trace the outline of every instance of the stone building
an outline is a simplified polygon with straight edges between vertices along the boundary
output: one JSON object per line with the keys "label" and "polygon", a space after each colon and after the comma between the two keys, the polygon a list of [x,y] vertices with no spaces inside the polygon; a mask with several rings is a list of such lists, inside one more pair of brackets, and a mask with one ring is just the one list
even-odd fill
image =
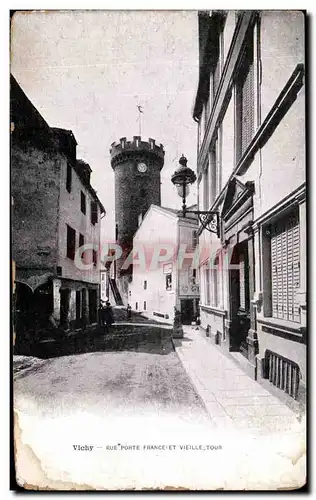
{"label": "stone building", "polygon": [[111,165],[115,174],[115,206],[116,228],[116,240],[122,249],[122,257],[115,262],[115,272],[116,280],[111,282],[114,294],[117,298],[116,302],[126,304],[128,300],[128,285],[132,275],[132,266],[122,270],[122,267],[132,248],[134,234],[142,218],[152,204],[161,205],[161,182],[160,173],[163,166],[165,153],[162,145],[157,145],[151,137],[148,142],[142,141],[140,136],[134,136],[132,141],[127,141],[125,137],[120,139],[119,143],[112,143],[110,151],[111,157]]}
{"label": "stone building", "polygon": [[200,265],[201,297],[201,322],[211,340],[220,348],[231,352],[252,376],[268,386],[276,386],[280,395],[282,391],[296,398],[300,381],[300,394],[304,392],[306,381],[306,183],[305,150],[304,13],[297,11],[212,11],[199,13],[199,80],[193,116],[198,125],[198,161],[199,209],[218,211],[220,218],[220,237],[199,228],[199,246],[214,248],[213,256]]}
{"label": "stone building", "polygon": [[[17,334],[44,330],[53,323],[65,327],[79,327],[96,321],[100,278],[98,263],[100,240],[100,219],[106,212],[90,182],[91,169],[89,165],[76,157],[76,141],[71,131],[50,127],[32,104],[12,75],[11,80],[11,186],[13,202],[12,217],[12,253],[15,263]],[[85,251],[82,270],[76,261],[78,248],[87,244],[92,246]]]}
{"label": "stone building", "polygon": [[183,218],[182,213],[176,210],[152,205],[145,215],[134,237],[133,244],[136,259],[133,268],[133,278],[129,288],[129,302],[133,310],[143,313],[147,316],[172,324],[174,320],[174,308],[180,311],[182,324],[189,324],[196,319],[199,313],[199,286],[197,276],[197,269],[192,267],[192,259],[185,259],[184,256],[194,253],[197,243],[197,232],[198,224],[196,215],[190,214]]}

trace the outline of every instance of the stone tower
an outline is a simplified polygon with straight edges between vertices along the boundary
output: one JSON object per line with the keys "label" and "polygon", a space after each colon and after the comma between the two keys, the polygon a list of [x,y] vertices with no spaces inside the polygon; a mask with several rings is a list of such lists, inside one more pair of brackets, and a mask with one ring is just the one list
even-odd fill
{"label": "stone tower", "polygon": [[128,281],[132,273],[132,268],[125,270],[120,268],[132,249],[133,237],[144,215],[152,204],[161,205],[161,182],[160,173],[164,163],[164,149],[162,145],[156,145],[155,140],[150,138],[148,142],[142,141],[140,136],[134,136],[131,142],[122,137],[118,143],[112,143],[110,151],[111,157],[111,165],[115,174],[115,208],[116,230],[116,240],[123,250],[122,258],[116,262],[116,275],[120,291],[124,301],[127,302]]}

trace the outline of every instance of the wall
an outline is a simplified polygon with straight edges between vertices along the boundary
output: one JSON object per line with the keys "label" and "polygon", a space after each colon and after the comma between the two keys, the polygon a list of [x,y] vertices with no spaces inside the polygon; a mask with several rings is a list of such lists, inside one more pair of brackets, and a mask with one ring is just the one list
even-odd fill
{"label": "wall", "polygon": [[261,180],[262,200],[262,214],[305,181],[306,174],[305,155],[305,92],[303,87],[299,93],[297,99],[291,107],[271,137],[262,150],[262,176]]}
{"label": "wall", "polygon": [[[13,203],[12,218],[12,249],[17,268],[24,267],[53,270],[57,264],[57,236],[59,192],[59,184],[61,161],[57,153],[52,152],[48,153],[29,145],[23,148],[13,140],[11,151],[11,183]],[[45,255],[40,252],[44,251]]]}
{"label": "wall", "polygon": [[[91,210],[90,203],[93,199],[87,188],[83,185],[74,169],[72,169],[72,184],[71,193],[68,193],[66,186],[67,162],[64,158],[61,166],[60,187],[60,211],[58,233],[59,250],[58,261],[58,266],[62,266],[62,277],[77,280],[94,283],[100,283],[100,278],[99,265],[90,270],[81,270],[76,267],[75,262],[67,257],[67,224],[76,230],[76,251],[79,246],[79,234],[84,234],[85,244],[95,244],[96,248],[100,248],[100,208],[98,205],[98,224],[92,225],[90,216]],[[86,216],[81,211],[81,191],[83,191],[86,197]],[[98,251],[98,260],[100,256]]]}
{"label": "wall", "polygon": [[295,11],[261,11],[261,56],[262,74],[261,97],[261,115],[263,121],[270,109],[298,63],[303,63],[305,58],[304,53],[305,49],[304,44],[304,16],[303,12]]}

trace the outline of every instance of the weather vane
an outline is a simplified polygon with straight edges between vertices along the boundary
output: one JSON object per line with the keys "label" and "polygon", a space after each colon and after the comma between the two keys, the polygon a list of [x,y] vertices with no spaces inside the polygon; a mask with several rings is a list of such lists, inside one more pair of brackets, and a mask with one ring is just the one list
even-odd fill
{"label": "weather vane", "polygon": [[143,110],[141,109],[144,108],[140,105],[137,105],[138,110],[139,114],[138,114],[139,130],[139,136],[141,136],[141,114],[143,114]]}

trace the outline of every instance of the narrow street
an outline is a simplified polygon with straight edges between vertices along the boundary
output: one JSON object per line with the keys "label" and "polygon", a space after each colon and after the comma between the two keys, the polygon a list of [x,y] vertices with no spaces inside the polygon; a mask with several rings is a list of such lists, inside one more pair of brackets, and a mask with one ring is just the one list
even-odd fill
{"label": "narrow street", "polygon": [[[42,357],[14,356],[14,405],[21,441],[17,440],[19,472],[25,471],[23,464],[30,464],[30,455],[34,463],[37,481],[39,465],[43,485],[59,489],[69,486],[68,480],[76,481],[75,488],[83,488],[86,483],[97,488],[134,487],[142,483],[142,473],[151,485],[177,487],[220,487],[225,481],[237,488],[249,487],[260,488],[268,476],[271,486],[282,484],[284,477],[294,485],[298,484],[301,464],[303,434],[295,414],[247,376],[231,361],[209,344],[200,332],[190,327],[183,340],[171,341],[170,330],[166,325],[138,323],[134,317],[130,325],[118,322],[108,339],[99,331],[94,331],[83,341],[81,336],[75,343],[77,353],[62,355],[52,351]],[[258,444],[262,455],[258,462]],[[217,471],[210,476],[208,470]],[[266,456],[270,461],[263,465]]]}

